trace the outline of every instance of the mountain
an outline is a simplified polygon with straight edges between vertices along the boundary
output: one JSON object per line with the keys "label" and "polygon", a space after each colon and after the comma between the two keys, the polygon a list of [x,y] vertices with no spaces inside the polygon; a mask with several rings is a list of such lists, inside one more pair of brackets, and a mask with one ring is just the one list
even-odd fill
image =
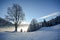
{"label": "mountain", "polygon": [[12,23],[7,21],[4,19],[0,17],[0,27],[2,27],[7,26],[5,27],[9,26],[12,26],[13,24]]}

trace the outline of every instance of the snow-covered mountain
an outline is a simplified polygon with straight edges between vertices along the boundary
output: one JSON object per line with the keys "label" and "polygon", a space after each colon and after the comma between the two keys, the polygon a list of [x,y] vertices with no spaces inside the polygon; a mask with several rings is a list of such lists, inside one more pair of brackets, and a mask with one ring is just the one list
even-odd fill
{"label": "snow-covered mountain", "polygon": [[5,27],[14,25],[12,23],[7,21],[4,19],[0,17],[0,27]]}
{"label": "snow-covered mountain", "polygon": [[60,29],[60,24],[58,25],[57,25],[50,27],[44,27],[38,30],[39,31],[29,32],[0,32],[0,40],[60,40],[60,31],[59,33]]}

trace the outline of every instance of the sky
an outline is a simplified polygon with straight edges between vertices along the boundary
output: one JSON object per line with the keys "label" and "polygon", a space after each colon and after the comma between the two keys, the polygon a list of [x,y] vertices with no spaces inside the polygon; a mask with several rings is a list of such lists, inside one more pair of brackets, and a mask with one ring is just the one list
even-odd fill
{"label": "sky", "polygon": [[[55,14],[57,15],[58,12],[60,12],[60,0],[0,0],[0,17],[4,18],[7,13],[7,9],[8,7],[12,7],[13,4],[18,4],[22,7],[23,11],[25,14],[25,20],[26,22],[30,22],[31,20],[35,18],[36,19],[39,21],[44,20],[42,19],[46,18],[47,15],[49,17],[51,14],[52,16]],[[52,14],[52,13],[55,13],[53,15]],[[48,17],[47,21],[49,19]],[[51,18],[52,18],[53,17],[51,17]]]}

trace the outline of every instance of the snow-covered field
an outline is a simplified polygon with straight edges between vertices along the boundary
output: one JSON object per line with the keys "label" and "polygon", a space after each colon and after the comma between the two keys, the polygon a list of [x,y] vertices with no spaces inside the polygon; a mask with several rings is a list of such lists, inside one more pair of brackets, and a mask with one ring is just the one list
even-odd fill
{"label": "snow-covered field", "polygon": [[39,31],[31,32],[0,32],[0,40],[60,40],[60,24],[52,27],[44,27],[38,30]]}

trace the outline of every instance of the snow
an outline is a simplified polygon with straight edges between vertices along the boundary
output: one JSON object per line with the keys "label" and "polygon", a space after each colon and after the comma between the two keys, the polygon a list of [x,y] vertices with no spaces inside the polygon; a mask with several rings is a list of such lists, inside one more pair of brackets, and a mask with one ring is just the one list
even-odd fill
{"label": "snow", "polygon": [[[60,40],[60,31],[59,33],[60,28],[60,24],[52,27],[44,27],[38,30],[39,31],[31,32],[0,32],[0,40]],[[56,32],[56,30],[57,30],[57,31]]]}
{"label": "snow", "polygon": [[40,29],[38,30],[41,31],[55,31],[56,33],[56,31],[60,32],[60,24],[58,25],[57,25],[49,27],[43,27]]}

